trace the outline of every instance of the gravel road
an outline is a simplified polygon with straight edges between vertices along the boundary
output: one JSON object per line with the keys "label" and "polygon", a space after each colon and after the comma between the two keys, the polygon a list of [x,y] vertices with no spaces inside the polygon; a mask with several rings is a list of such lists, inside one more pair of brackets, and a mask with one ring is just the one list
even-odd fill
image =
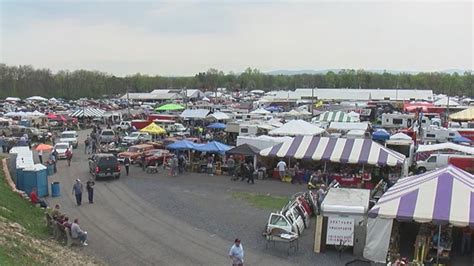
{"label": "gravel road", "polygon": [[300,250],[295,254],[287,255],[285,246],[270,246],[266,250],[264,239],[261,235],[270,212],[258,209],[245,202],[232,197],[233,191],[253,192],[286,196],[305,189],[304,185],[293,185],[272,181],[258,181],[253,185],[238,181],[235,182],[224,176],[212,176],[201,174],[186,174],[176,177],[170,177],[162,170],[157,174],[146,174],[140,168],[132,166],[130,176],[126,177],[124,171],[120,180],[105,180],[96,182],[94,205],[86,202],[87,195],[83,195],[83,206],[76,207],[72,187],[75,179],[80,178],[84,184],[89,178],[87,157],[84,153],[83,139],[87,133],[84,131],[80,133],[80,146],[74,152],[72,164],[69,168],[65,160],[58,163],[58,173],[50,178],[50,182],[58,180],[61,184],[61,196],[56,198],[47,198],[50,204],[60,203],[64,212],[72,218],[79,218],[81,226],[89,233],[89,246],[80,250],[101,259],[106,263],[113,265],[229,265],[230,261],[226,255],[234,238],[240,237],[246,252],[246,265],[342,265],[354,258],[347,252],[340,257],[335,251],[328,251],[324,254],[313,254],[314,221],[303,234],[300,243]]}

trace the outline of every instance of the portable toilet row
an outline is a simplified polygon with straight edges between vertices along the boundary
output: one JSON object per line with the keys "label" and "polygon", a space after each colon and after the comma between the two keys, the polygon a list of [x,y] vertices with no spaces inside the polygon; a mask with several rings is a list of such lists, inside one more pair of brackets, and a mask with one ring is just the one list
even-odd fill
{"label": "portable toilet row", "polygon": [[47,167],[41,164],[34,164],[33,156],[33,152],[27,147],[21,146],[19,147],[13,147],[10,152],[10,162],[15,161],[15,171],[11,171],[14,177],[17,189],[25,191],[28,194],[30,194],[33,188],[37,187],[37,193],[39,197],[49,196],[48,183],[48,176]]}

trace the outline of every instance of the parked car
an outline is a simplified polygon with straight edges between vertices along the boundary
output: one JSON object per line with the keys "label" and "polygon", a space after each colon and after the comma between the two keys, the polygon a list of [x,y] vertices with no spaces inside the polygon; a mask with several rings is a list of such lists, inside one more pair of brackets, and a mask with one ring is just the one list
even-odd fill
{"label": "parked car", "polygon": [[145,144],[141,144],[137,145],[134,145],[128,148],[128,150],[124,152],[119,153],[117,157],[119,162],[123,163],[124,159],[127,157],[129,157],[132,164],[136,162],[140,158],[143,153],[149,150],[153,149],[153,145]]}
{"label": "parked car", "polygon": [[132,126],[131,121],[122,121],[118,124],[113,126],[115,127],[112,127],[116,130],[121,131],[128,131]]}
{"label": "parked car", "polygon": [[158,166],[163,164],[164,159],[169,157],[170,156],[170,152],[167,150],[161,149],[157,149],[159,150],[151,150],[153,151],[150,155],[145,157],[145,160],[146,166],[154,165],[158,165]]}
{"label": "parked car", "polygon": [[122,141],[122,145],[133,145],[138,144],[142,142],[151,141],[152,139],[151,135],[149,133],[143,132],[132,132],[131,134],[124,137]]}
{"label": "parked car", "polygon": [[89,171],[94,178],[94,179],[106,177],[113,177],[117,179],[120,178],[120,174],[121,170],[120,165],[116,157],[111,154],[104,154],[98,153],[100,154],[95,154],[89,158]]}
{"label": "parked car", "polygon": [[73,150],[72,147],[69,143],[65,142],[59,142],[54,145],[54,150],[58,151],[57,152],[57,159],[66,159],[66,150],[69,149],[73,154]]}
{"label": "parked car", "polygon": [[111,129],[104,129],[101,131],[100,138],[99,136],[100,143],[110,143],[115,141],[116,139],[116,137],[115,132]]}
{"label": "parked car", "polygon": [[65,131],[60,134],[59,142],[64,143],[69,143],[73,148],[77,148],[78,146],[78,133],[75,131]]}

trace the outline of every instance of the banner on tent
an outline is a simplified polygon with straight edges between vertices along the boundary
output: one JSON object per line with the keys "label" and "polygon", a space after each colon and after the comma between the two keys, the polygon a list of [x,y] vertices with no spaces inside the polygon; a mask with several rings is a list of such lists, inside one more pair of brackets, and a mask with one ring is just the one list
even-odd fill
{"label": "banner on tent", "polygon": [[354,219],[346,217],[328,217],[328,223],[327,232],[326,245],[334,245],[353,246],[354,226]]}

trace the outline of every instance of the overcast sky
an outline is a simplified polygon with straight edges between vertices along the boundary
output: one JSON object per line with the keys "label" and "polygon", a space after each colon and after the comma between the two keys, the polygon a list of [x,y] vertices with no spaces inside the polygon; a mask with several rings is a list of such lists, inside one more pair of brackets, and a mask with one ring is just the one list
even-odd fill
{"label": "overcast sky", "polygon": [[380,0],[371,2],[359,1],[239,1],[171,1],[167,2],[147,1],[44,1],[0,0],[0,62],[10,65],[30,64],[36,67],[47,67],[56,71],[62,69],[83,69],[98,70],[120,75],[139,73],[166,75],[190,75],[213,68],[225,71],[241,72],[248,66],[265,71],[284,69],[326,69],[330,68],[383,69],[421,71],[453,69],[473,69],[474,7],[472,1],[457,2],[423,1],[414,3]]}

